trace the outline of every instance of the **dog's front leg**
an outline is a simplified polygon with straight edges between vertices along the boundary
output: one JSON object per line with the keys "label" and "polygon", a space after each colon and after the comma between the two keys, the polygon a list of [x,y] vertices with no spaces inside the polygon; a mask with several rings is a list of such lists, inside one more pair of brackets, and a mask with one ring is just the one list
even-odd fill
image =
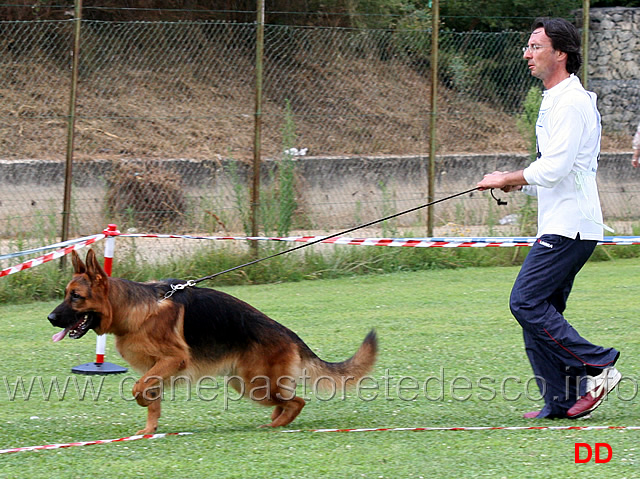
{"label": "dog's front leg", "polygon": [[162,390],[164,382],[186,367],[186,358],[173,356],[161,359],[154,364],[135,384],[133,388],[132,393],[139,405],[146,407],[161,398],[162,394]]}
{"label": "dog's front leg", "polygon": [[157,429],[158,425],[158,421],[161,415],[161,403],[163,392],[163,386],[164,382],[179,371],[185,368],[186,360],[182,358],[166,358],[155,363],[153,367],[142,377],[137,381],[133,388],[132,393],[139,405],[148,408],[148,412],[146,425],[144,429],[140,430],[137,434],[153,434]]}
{"label": "dog's front leg", "polygon": [[162,379],[158,377],[153,377],[146,375],[135,383],[132,393],[137,402],[140,406],[147,407],[147,418],[145,427],[137,432],[138,435],[152,434],[156,432],[161,414],[162,386]]}
{"label": "dog's front leg", "polygon": [[152,434],[156,432],[158,425],[159,419],[161,415],[161,400],[160,398],[150,403],[147,407],[147,418],[145,428],[140,430],[135,434],[140,435]]}
{"label": "dog's front leg", "polygon": [[137,402],[140,406],[147,407],[151,405],[154,402],[161,400],[163,391],[163,378],[159,376],[153,376],[146,374],[136,382],[133,388],[132,393]]}

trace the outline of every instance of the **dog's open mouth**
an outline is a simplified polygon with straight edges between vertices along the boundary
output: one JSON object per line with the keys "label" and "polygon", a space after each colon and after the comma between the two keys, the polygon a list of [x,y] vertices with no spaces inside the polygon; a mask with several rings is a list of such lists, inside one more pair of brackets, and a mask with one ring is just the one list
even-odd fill
{"label": "dog's open mouth", "polygon": [[83,314],[79,321],[57,333],[52,338],[53,342],[61,341],[68,333],[70,338],[74,339],[78,339],[82,337],[91,329],[92,329],[97,318],[96,314],[92,312],[88,312]]}

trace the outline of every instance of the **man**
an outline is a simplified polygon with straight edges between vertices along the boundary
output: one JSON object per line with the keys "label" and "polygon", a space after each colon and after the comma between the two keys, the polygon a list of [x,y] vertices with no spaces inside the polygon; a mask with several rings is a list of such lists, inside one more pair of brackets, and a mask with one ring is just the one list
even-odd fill
{"label": "man", "polygon": [[576,75],[581,63],[579,32],[573,25],[562,19],[539,19],[534,22],[528,44],[523,50],[531,74],[542,81],[545,89],[536,125],[538,149],[537,160],[521,171],[488,173],[477,185],[482,190],[496,188],[506,191],[520,190],[538,197],[538,237],[526,258],[513,287],[510,299],[511,312],[522,326],[526,351],[545,402],[544,409],[524,414],[525,418],[577,418],[588,416],[617,384],[621,376],[614,366],[620,354],[614,349],[594,345],[579,335],[562,315],[576,275],[589,258],[603,234],[602,215],[595,177],[600,147],[601,129],[595,94],[585,91]]}

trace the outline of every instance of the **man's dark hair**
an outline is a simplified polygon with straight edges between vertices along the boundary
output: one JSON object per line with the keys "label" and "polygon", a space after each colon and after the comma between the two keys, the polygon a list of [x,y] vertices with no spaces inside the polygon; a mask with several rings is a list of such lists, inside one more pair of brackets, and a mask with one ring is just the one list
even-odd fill
{"label": "man's dark hair", "polygon": [[534,21],[531,31],[543,27],[546,35],[551,39],[552,47],[555,50],[567,53],[567,62],[566,67],[568,72],[575,74],[578,72],[582,63],[581,50],[581,40],[580,35],[576,27],[565,19],[559,18],[539,18]]}

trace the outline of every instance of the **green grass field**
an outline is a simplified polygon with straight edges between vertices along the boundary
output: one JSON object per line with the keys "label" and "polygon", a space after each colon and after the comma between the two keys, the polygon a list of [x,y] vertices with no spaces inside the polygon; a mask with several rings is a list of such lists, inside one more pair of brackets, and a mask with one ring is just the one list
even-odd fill
{"label": "green grass field", "polygon": [[[159,439],[0,455],[0,478],[170,477],[305,478],[350,477],[388,478],[435,477],[568,477],[583,474],[611,477],[638,477],[638,430],[411,431],[315,433],[306,430],[321,428],[518,426],[640,426],[638,383],[640,376],[638,313],[640,306],[640,258],[588,264],[578,276],[566,315],[578,330],[595,343],[618,348],[622,353],[618,366],[625,379],[588,421],[523,420],[521,414],[542,405],[522,346],[521,330],[508,311],[508,295],[518,267],[478,268],[401,273],[293,283],[220,288],[251,303],[294,331],[325,361],[344,360],[354,352],[370,328],[376,327],[380,345],[379,360],[371,380],[345,398],[312,397],[299,417],[287,429],[304,430],[294,433],[255,428],[269,421],[270,410],[236,398],[235,394],[213,397],[218,390],[177,389],[165,403],[158,433],[191,432],[190,436],[170,436]],[[56,302],[0,306],[0,449],[131,436],[144,425],[146,411],[129,399],[134,374],[103,377],[72,375],[69,368],[95,359],[95,335],[53,344],[50,337],[56,331],[45,318]],[[610,443],[614,457],[606,464],[574,464],[574,444]],[[118,356],[109,337],[106,360],[125,365]]]}

